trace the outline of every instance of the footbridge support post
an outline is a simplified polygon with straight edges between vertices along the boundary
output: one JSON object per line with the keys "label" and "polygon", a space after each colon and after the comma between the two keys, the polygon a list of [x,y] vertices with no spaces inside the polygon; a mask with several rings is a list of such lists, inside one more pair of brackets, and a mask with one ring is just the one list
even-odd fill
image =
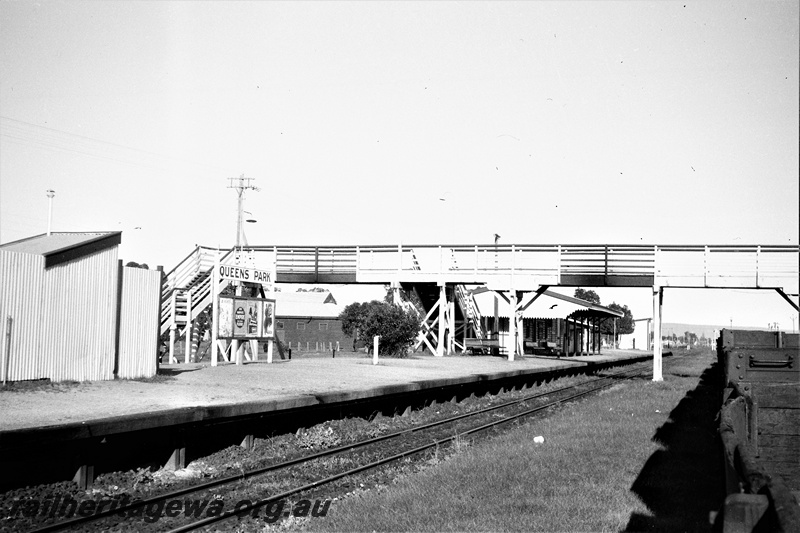
{"label": "footbridge support post", "polygon": [[663,288],[655,285],[653,288],[653,374],[652,381],[656,382],[663,381],[662,366],[662,358],[661,325],[661,309],[663,301]]}
{"label": "footbridge support post", "polygon": [[447,304],[446,283],[439,283],[438,321],[438,334],[436,350],[436,356],[441,358],[444,354],[445,346],[445,335],[448,322],[446,315]]}
{"label": "footbridge support post", "polygon": [[516,291],[516,306],[514,314],[514,319],[516,323],[515,329],[516,333],[516,353],[520,354],[521,357],[524,357],[524,310],[537,298],[542,294],[537,291],[537,292],[527,305],[524,302],[526,295],[526,291]]}
{"label": "footbridge support post", "polygon": [[509,334],[507,351],[508,349],[508,361],[514,361],[515,359],[517,343],[517,296],[517,292],[512,289],[509,293],[510,314],[509,312]]}
{"label": "footbridge support post", "polygon": [[400,291],[401,287],[400,283],[397,281],[391,281],[390,286],[392,293],[392,304],[396,306],[402,305],[402,299],[400,295]]}

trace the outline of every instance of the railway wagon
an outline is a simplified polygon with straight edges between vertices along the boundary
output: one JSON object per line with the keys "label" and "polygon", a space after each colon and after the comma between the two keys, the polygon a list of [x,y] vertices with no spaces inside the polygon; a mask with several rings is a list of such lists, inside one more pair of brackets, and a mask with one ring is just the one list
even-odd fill
{"label": "railway wagon", "polygon": [[800,369],[797,359],[800,335],[773,331],[728,330],[724,329],[717,340],[718,359],[724,374],[723,405],[720,414],[720,434],[723,446],[727,495],[723,512],[723,532],[771,531],[800,531],[800,510],[797,499],[800,489]]}

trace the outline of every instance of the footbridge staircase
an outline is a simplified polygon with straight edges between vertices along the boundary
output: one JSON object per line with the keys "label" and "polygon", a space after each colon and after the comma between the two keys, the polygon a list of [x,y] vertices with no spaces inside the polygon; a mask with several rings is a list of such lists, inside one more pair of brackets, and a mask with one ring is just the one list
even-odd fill
{"label": "footbridge staircase", "polygon": [[[212,272],[217,256],[222,263],[231,261],[235,253],[235,249],[225,250],[198,246],[172,270],[166,274],[162,288],[162,301],[160,321],[160,335],[170,332],[169,349],[169,362],[175,362],[173,349],[176,337],[186,339],[185,362],[189,362],[193,347],[197,346],[196,339],[192,339],[192,324],[211,304],[213,299],[212,282]],[[217,292],[223,287],[222,283],[217,288]]]}

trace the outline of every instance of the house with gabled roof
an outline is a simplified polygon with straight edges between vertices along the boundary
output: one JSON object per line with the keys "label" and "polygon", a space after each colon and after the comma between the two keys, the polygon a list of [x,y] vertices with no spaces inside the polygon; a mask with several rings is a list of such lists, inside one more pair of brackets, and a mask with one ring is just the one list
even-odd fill
{"label": "house with gabled roof", "polygon": [[338,304],[332,293],[327,291],[323,292],[311,291],[307,292],[278,292],[274,294],[276,301],[276,335],[288,347],[294,350],[327,351],[333,348],[348,350],[353,348],[352,338],[343,334],[339,315],[345,307]]}

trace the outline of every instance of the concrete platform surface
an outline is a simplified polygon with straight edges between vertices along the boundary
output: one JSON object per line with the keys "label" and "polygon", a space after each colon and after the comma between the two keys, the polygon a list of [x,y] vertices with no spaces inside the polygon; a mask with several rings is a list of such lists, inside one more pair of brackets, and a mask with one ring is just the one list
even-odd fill
{"label": "concrete platform surface", "polygon": [[373,366],[371,357],[363,354],[339,355],[335,358],[299,356],[290,361],[252,362],[240,366],[226,363],[213,368],[207,363],[196,364],[162,365],[158,377],[148,380],[122,380],[61,384],[57,383],[20,389],[0,390],[0,432],[88,423],[111,418],[163,414],[176,410],[187,413],[201,412],[200,417],[233,416],[255,412],[301,407],[426,388],[548,370],[616,360],[638,358],[652,354],[636,350],[608,350],[602,355],[563,358],[526,356],[511,363],[502,357],[479,356],[456,356],[436,357],[418,354],[408,359],[380,358],[378,365]]}

